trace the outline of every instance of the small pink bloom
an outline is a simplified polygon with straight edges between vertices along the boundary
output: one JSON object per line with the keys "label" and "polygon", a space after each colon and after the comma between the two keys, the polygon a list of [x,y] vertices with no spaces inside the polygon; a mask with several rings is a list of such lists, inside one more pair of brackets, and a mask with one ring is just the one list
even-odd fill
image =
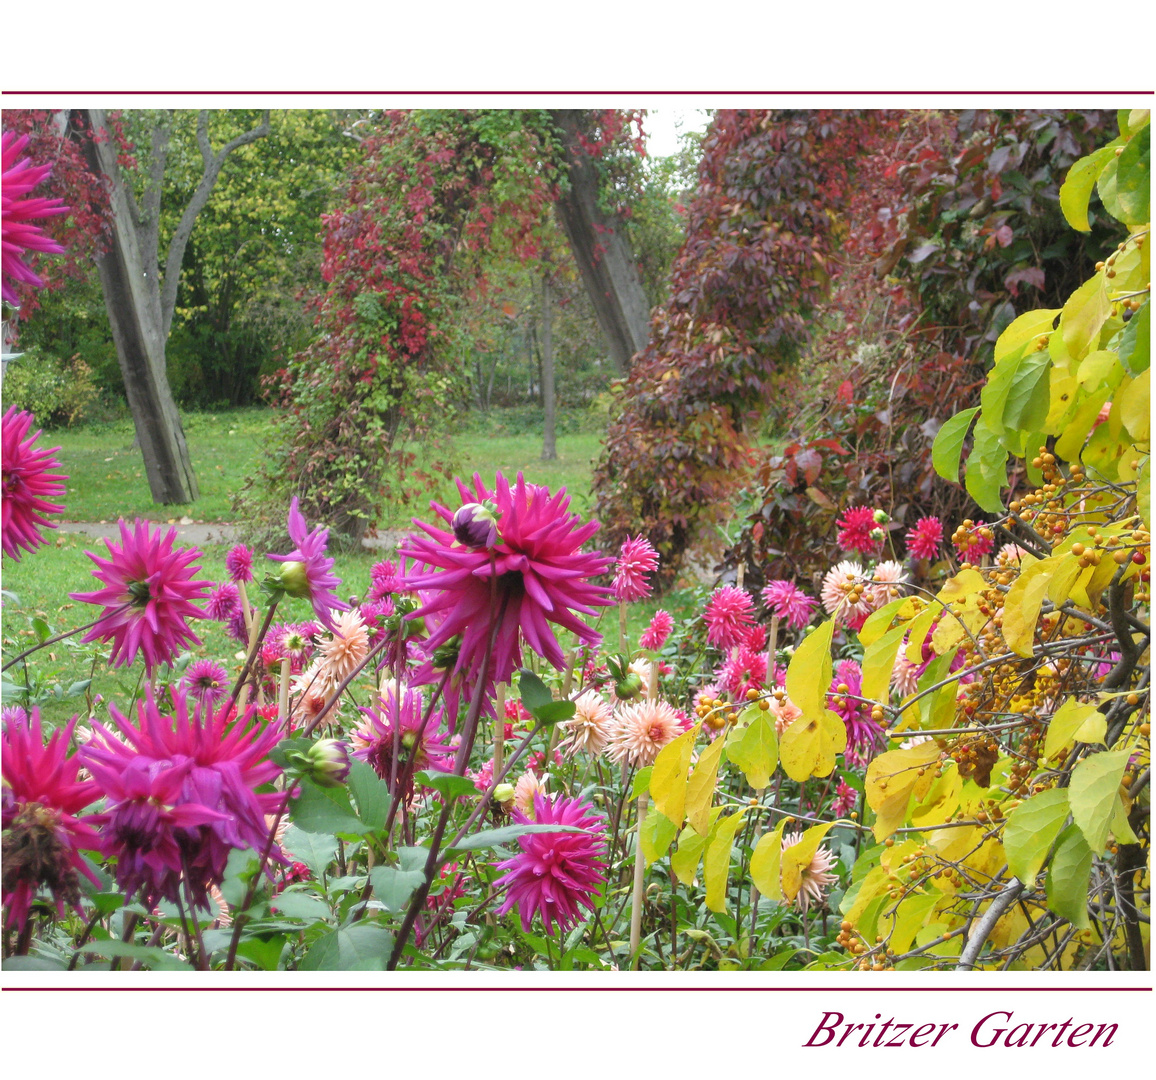
{"label": "small pink bloom", "polygon": [[880,547],[880,542],[870,534],[877,528],[873,510],[869,507],[862,506],[848,508],[838,522],[839,531],[837,543],[845,551],[857,551],[868,555],[874,552]]}
{"label": "small pink bloom", "polygon": [[910,555],[915,558],[926,559],[934,559],[937,555],[943,540],[943,526],[940,520],[934,516],[928,516],[919,519],[913,527],[906,533],[907,548]]}
{"label": "small pink bloom", "polygon": [[652,651],[659,651],[665,643],[673,627],[673,618],[666,610],[659,609],[654,615],[648,627],[640,637],[639,644],[640,648]]}
{"label": "small pink bloom", "polygon": [[652,588],[647,579],[647,575],[653,572],[657,567],[659,559],[656,551],[646,538],[640,536],[633,538],[629,538],[623,543],[616,565],[613,587],[615,598],[621,602],[630,602],[643,599],[650,595]]}
{"label": "small pink bloom", "polygon": [[708,600],[704,616],[708,629],[707,640],[720,649],[728,649],[741,643],[754,622],[754,605],[751,597],[745,590],[729,585],[718,588]]}

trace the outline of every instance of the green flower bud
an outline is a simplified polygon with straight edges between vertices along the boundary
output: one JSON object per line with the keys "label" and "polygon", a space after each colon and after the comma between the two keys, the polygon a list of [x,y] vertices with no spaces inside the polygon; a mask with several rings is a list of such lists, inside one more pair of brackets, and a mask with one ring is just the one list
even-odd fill
{"label": "green flower bud", "polygon": [[877,509],[874,513],[873,518],[876,524],[881,526],[889,523],[891,519],[887,513],[881,509]]}
{"label": "green flower bud", "polygon": [[495,789],[492,797],[495,802],[505,805],[513,802],[515,795],[515,787],[508,783],[500,783]]}
{"label": "green flower bud", "polygon": [[636,672],[628,671],[622,678],[615,683],[615,696],[624,701],[632,700],[642,692],[643,685],[641,677]]}
{"label": "green flower bud", "polygon": [[311,594],[306,565],[298,560],[282,563],[279,576],[276,580],[276,586],[285,592],[288,596],[309,599]]}

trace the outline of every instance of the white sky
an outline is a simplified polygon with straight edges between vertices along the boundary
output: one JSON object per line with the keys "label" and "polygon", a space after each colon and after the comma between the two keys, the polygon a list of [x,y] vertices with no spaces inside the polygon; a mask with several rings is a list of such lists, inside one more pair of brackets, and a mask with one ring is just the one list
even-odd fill
{"label": "white sky", "polygon": [[707,110],[697,109],[662,108],[649,110],[643,122],[643,129],[647,135],[647,151],[651,157],[663,157],[672,155],[678,151],[678,134],[690,131],[702,131],[708,126],[709,116]]}

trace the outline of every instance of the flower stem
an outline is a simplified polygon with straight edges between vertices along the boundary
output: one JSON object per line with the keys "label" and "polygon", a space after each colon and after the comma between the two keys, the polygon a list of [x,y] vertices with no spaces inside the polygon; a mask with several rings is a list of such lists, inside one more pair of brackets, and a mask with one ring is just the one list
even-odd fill
{"label": "flower stem", "polygon": [[25,659],[34,652],[86,630],[90,629],[95,626],[105,618],[118,614],[132,605],[127,603],[116,609],[105,613],[92,622],[49,638],[33,646],[19,654],[3,666],[0,671],[5,671],[17,663]]}
{"label": "flower stem", "polygon": [[235,705],[251,668],[256,655],[258,643],[263,639],[271,623],[280,598],[280,593],[274,593],[271,597],[267,613],[260,631],[255,637],[251,634],[250,644],[244,664],[231,693],[229,701],[229,706]]}

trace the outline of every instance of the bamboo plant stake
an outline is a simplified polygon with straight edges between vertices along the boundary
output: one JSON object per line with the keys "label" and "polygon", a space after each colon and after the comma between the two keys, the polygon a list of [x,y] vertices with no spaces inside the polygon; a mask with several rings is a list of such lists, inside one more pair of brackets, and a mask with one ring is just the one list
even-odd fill
{"label": "bamboo plant stake", "polygon": [[[641,921],[645,871],[645,862],[641,848],[641,833],[648,806],[648,792],[644,790],[638,797],[637,810],[635,859],[632,898],[630,939],[631,965],[633,970],[637,970],[640,963]],[[652,703],[657,699],[658,677],[658,660],[651,660],[650,667],[647,700]]]}

